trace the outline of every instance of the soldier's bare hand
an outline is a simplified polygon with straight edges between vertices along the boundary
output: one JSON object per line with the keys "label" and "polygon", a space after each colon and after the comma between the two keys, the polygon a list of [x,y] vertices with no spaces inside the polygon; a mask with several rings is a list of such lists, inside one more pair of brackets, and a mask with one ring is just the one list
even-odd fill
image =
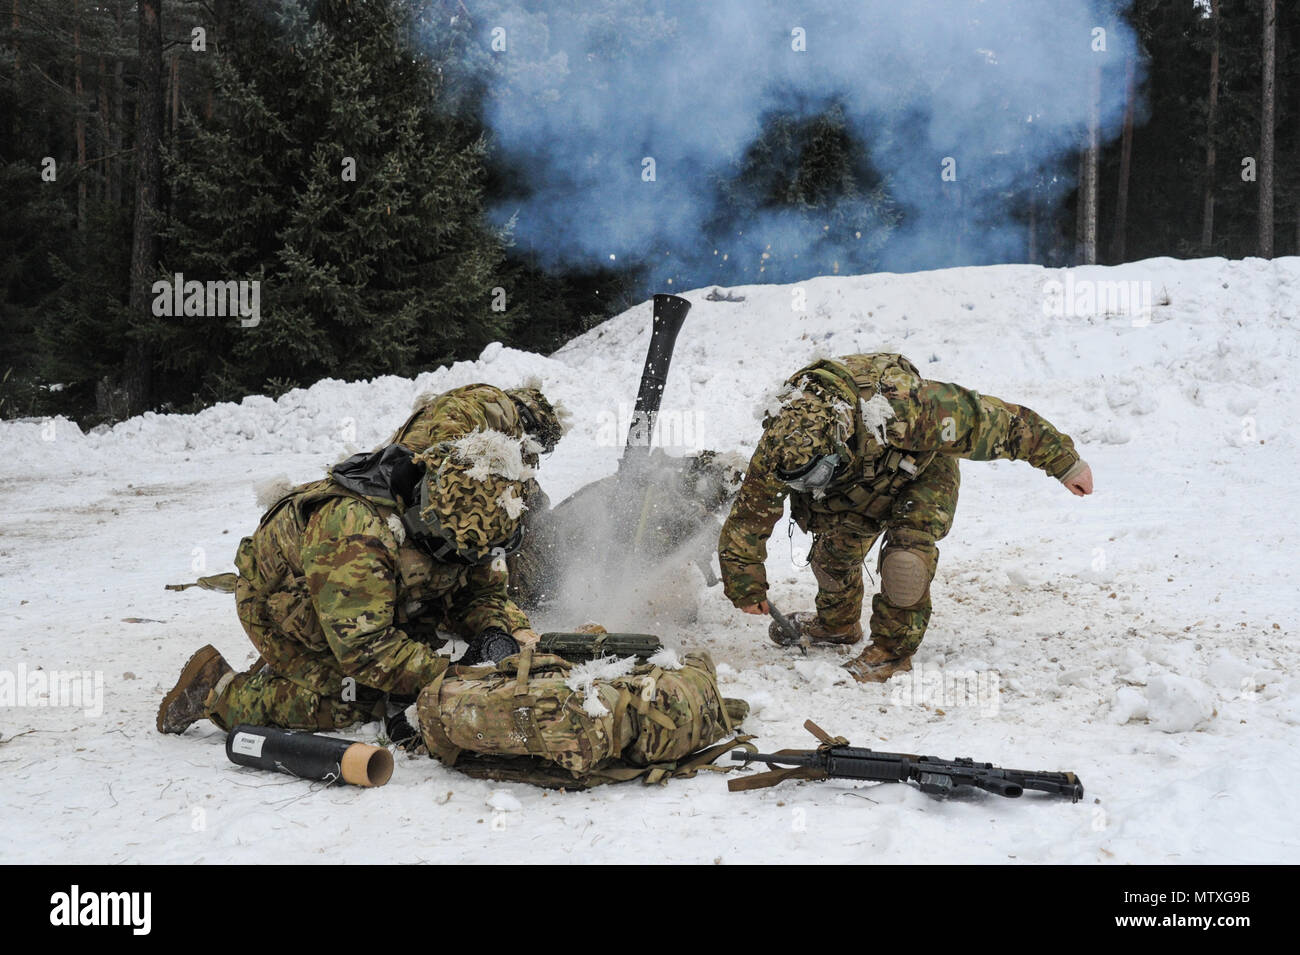
{"label": "soldier's bare hand", "polygon": [[1085,496],[1093,493],[1093,476],[1090,467],[1085,465],[1082,471],[1065,483],[1067,488],[1076,496]]}
{"label": "soldier's bare hand", "polygon": [[759,603],[743,607],[741,609],[743,613],[754,615],[766,615],[770,613],[769,605],[767,601],[760,601]]}

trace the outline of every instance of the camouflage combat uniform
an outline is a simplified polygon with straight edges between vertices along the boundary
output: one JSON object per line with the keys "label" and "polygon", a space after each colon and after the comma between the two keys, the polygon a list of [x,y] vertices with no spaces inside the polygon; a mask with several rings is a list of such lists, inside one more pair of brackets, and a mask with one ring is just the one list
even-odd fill
{"label": "camouflage combat uniform", "polygon": [[[1023,460],[1063,481],[1082,465],[1071,440],[1030,409],[952,384],[924,379],[912,363],[898,354],[863,354],[815,363],[789,379],[783,412],[769,418],[718,544],[725,594],[738,607],[753,606],[766,598],[765,546],[789,493],[793,520],[814,538],[809,560],[818,585],[817,618],[828,628],[855,627],[861,617],[863,594],[862,562],[883,532],[882,565],[893,553],[910,552],[921,579],[904,600],[892,599],[888,580],[873,600],[869,629],[874,643],[901,658],[916,652],[932,614],[928,582],[934,576],[939,554],[937,544],[951,529],[959,491],[958,458]],[[849,464],[822,495],[792,492],[776,473],[800,442],[823,448],[828,435],[843,448]]]}
{"label": "camouflage combat uniform", "polygon": [[394,501],[352,493],[329,479],[299,486],[271,507],[252,536],[241,541],[237,556],[236,596],[240,620],[261,657],[249,671],[237,674],[208,706],[208,717],[224,728],[243,723],[305,729],[328,729],[383,716],[383,694],[411,698],[446,669],[449,658],[436,653],[438,626],[468,637],[493,626],[510,633],[528,626],[527,617],[507,599],[505,572],[486,563],[473,566],[438,562],[404,539]]}

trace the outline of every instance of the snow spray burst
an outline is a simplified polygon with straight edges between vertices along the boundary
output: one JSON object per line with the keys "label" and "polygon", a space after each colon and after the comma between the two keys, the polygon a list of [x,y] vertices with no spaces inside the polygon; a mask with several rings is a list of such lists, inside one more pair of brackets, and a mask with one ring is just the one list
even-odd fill
{"label": "snow spray burst", "polygon": [[720,529],[718,514],[734,496],[743,474],[744,460],[738,454],[704,455],[694,458],[675,458],[656,451],[645,464],[646,472],[617,475],[589,484],[558,505],[538,529],[548,550],[554,571],[542,620],[564,629],[589,620],[613,629],[670,629],[690,625],[695,619],[706,579],[713,578],[712,562]]}

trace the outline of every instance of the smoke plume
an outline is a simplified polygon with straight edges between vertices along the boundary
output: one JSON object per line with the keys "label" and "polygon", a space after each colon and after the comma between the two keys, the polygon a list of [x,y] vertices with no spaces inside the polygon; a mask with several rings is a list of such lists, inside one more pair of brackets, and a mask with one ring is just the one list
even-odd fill
{"label": "smoke plume", "polygon": [[[760,0],[579,0],[558,4],[503,0],[467,0],[487,92],[484,108],[494,150],[516,192],[492,210],[520,247],[549,268],[640,264],[657,290],[733,281],[788,281],[828,271],[861,270],[863,263],[893,271],[1024,259],[1026,252],[1026,210],[1030,197],[1045,214],[1073,188],[1077,155],[1098,85],[1097,114],[1103,142],[1115,134],[1124,114],[1124,58],[1137,56],[1135,33],[1119,15],[1128,0],[847,0],[794,3]],[[876,178],[879,192],[857,192],[814,207],[782,205],[779,195],[742,209],[722,198],[774,115],[806,120],[829,114],[837,117]]]}

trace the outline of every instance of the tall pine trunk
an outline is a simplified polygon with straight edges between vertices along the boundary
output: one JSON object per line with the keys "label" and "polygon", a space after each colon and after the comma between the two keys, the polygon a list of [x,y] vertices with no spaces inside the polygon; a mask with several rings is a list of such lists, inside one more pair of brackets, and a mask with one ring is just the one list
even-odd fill
{"label": "tall pine trunk", "polygon": [[180,59],[178,55],[173,55],[170,64],[170,104],[169,137],[175,138],[179,118],[180,98]]}
{"label": "tall pine trunk", "polygon": [[78,229],[84,232],[87,224],[87,201],[88,185],[86,175],[86,141],[85,116],[83,97],[81,35],[81,7],[80,0],[74,0],[73,7],[74,75],[74,130],[77,153],[77,219]]}
{"label": "tall pine trunk", "polygon": [[1210,0],[1210,14],[1212,21],[1212,44],[1206,139],[1206,164],[1203,197],[1203,216],[1201,242],[1201,251],[1207,254],[1211,251],[1213,240],[1215,196],[1214,192],[1216,157],[1216,133],[1218,104],[1220,59],[1220,35],[1219,0]]}
{"label": "tall pine trunk", "polygon": [[1275,106],[1276,0],[1264,0],[1263,33],[1263,99],[1261,115],[1261,138],[1259,168],[1259,256],[1266,258],[1273,257],[1274,207],[1274,194]]}
{"label": "tall pine trunk", "polygon": [[98,56],[97,73],[97,92],[99,127],[99,141],[101,158],[99,199],[106,202],[110,195],[110,171],[115,158],[111,156],[110,139],[110,128],[107,73],[103,54]]}
{"label": "tall pine trunk", "polygon": [[1136,74],[1134,57],[1130,54],[1126,59],[1126,96],[1122,138],[1119,178],[1117,190],[1114,229],[1111,258],[1115,263],[1123,262],[1126,256],[1127,211],[1134,125],[1134,116],[1136,92]]}
{"label": "tall pine trunk", "polygon": [[1092,69],[1090,79],[1088,124],[1085,136],[1085,146],[1081,162],[1079,243],[1080,247],[1079,256],[1083,264],[1094,265],[1097,259],[1098,165],[1099,153],[1100,69],[1099,65]]}
{"label": "tall pine trunk", "polygon": [[[111,152],[114,158],[113,172],[109,186],[110,200],[116,205],[123,202],[123,170],[130,167],[122,158],[123,148],[123,133],[125,129],[125,107],[124,64],[121,56],[116,56],[113,73],[113,119],[111,125]],[[124,31],[122,0],[114,0],[114,16],[116,28],[115,38],[122,38]]]}
{"label": "tall pine trunk", "polygon": [[[160,256],[158,228],[162,172],[161,145],[164,116],[161,14],[162,0],[138,0],[139,44],[139,82],[136,142],[137,174],[133,230],[129,303],[131,312],[143,326],[150,323],[151,287]],[[129,413],[138,413],[148,407],[151,393],[151,350],[144,341],[136,340],[128,344],[123,379]]]}

